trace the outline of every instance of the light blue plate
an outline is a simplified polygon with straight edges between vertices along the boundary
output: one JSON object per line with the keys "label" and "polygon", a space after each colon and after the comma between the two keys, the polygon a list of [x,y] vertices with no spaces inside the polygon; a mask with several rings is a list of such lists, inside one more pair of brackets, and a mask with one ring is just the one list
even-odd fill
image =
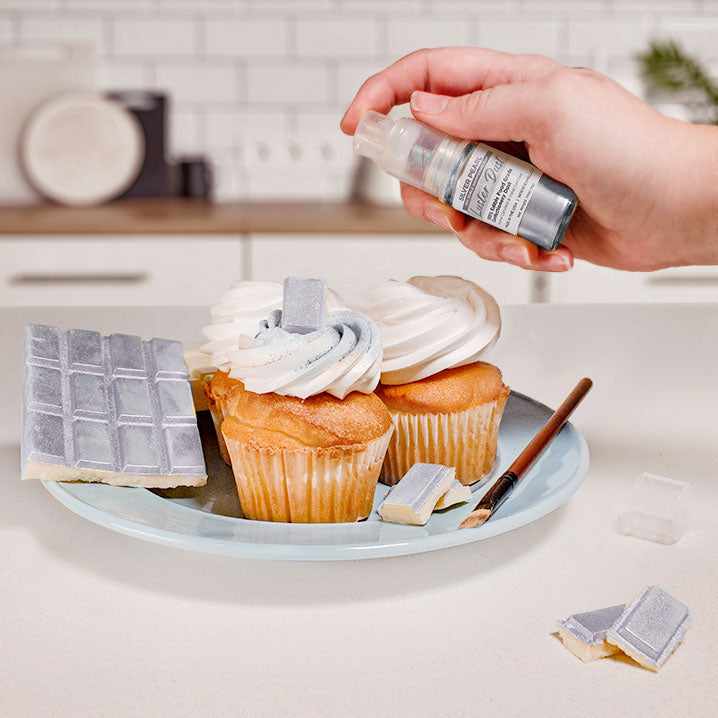
{"label": "light blue plate", "polygon": [[[375,510],[365,522],[346,524],[289,524],[254,521],[241,518],[232,473],[219,458],[211,422],[205,412],[199,415],[210,479],[206,487],[155,492],[139,488],[123,488],[94,484],[43,482],[48,491],[63,504],[82,517],[116,531],[142,539],[187,549],[255,559],[306,560],[332,560],[388,557],[429,551],[486,539],[535,521],[566,503],[577,490],[588,472],[589,456],[585,439],[572,425],[567,424],[493,518],[480,528],[457,530],[459,524],[496,477],[507,467],[551,413],[547,407],[521,394],[511,393],[501,425],[497,466],[491,477],[474,490],[475,501],[434,515],[425,527],[401,526],[380,521]],[[376,509],[389,489],[380,484],[374,501]]]}

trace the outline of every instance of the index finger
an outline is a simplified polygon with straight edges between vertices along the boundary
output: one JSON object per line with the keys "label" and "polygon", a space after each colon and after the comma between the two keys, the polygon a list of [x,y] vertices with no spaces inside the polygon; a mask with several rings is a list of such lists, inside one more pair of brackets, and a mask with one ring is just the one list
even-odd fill
{"label": "index finger", "polygon": [[393,106],[409,101],[413,91],[420,90],[440,94],[457,96],[502,84],[521,82],[545,76],[557,66],[553,60],[539,55],[516,55],[482,48],[464,47],[449,47],[419,50],[403,57],[385,69],[367,79],[359,89],[341,121],[341,129],[348,134],[353,134],[361,117],[369,110],[387,113]]}

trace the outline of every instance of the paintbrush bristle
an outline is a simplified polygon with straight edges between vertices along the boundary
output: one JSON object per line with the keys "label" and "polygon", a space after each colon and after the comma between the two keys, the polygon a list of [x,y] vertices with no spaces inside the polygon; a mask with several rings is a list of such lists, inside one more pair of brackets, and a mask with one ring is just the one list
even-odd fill
{"label": "paintbrush bristle", "polygon": [[491,511],[485,508],[481,508],[471,512],[463,522],[459,526],[460,529],[469,528],[474,528],[482,525],[491,517]]}

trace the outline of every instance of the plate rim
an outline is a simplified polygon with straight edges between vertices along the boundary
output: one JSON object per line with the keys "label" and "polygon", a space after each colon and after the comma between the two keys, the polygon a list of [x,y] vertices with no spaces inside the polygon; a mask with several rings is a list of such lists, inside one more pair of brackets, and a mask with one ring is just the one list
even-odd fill
{"label": "plate rim", "polygon": [[[68,491],[67,486],[74,486],[74,482],[58,482],[42,480],[43,487],[57,500],[72,512],[93,523],[125,535],[158,544],[191,551],[223,555],[237,558],[261,560],[334,561],[393,557],[440,550],[488,539],[542,519],[568,502],[586,478],[590,462],[590,451],[585,437],[570,421],[560,430],[572,432],[579,448],[579,460],[570,480],[540,504],[540,512],[536,515],[535,504],[520,511],[487,523],[478,529],[458,530],[375,544],[323,544],[261,543],[220,539],[178,533],[109,514]],[[553,412],[548,406],[522,393],[511,390],[512,394],[548,412]],[[254,520],[211,514],[215,518],[257,524],[273,524]],[[163,498],[142,487],[113,487],[142,491],[155,500],[165,502]],[[173,509],[196,512],[194,508],[173,502]],[[297,524],[314,528],[325,526],[329,531],[338,524]],[[351,526],[356,524],[344,523],[338,525]]]}

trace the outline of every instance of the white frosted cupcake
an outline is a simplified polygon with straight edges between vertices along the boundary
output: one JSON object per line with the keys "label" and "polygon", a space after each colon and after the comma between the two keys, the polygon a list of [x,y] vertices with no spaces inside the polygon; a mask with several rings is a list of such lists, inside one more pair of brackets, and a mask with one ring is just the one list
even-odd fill
{"label": "white frosted cupcake", "polygon": [[382,481],[390,485],[396,483],[414,463],[439,463],[455,467],[457,479],[468,485],[481,480],[491,471],[496,457],[499,424],[509,392],[497,368],[479,360],[496,341],[500,332],[500,312],[495,300],[476,284],[457,277],[415,277],[406,282],[387,282],[369,291],[361,307],[381,328],[384,353],[380,386],[376,392],[390,410],[395,429],[382,472]]}
{"label": "white frosted cupcake", "polygon": [[241,337],[238,348],[227,351],[227,372],[219,371],[207,385],[208,396],[215,411],[236,480],[242,510],[248,518],[290,522],[344,522],[365,519],[371,511],[375,489],[393,428],[388,410],[374,393],[380,377],[381,344],[378,326],[357,312],[329,311],[327,325],[309,334],[289,333],[280,327],[281,311],[272,311],[255,338]]}

